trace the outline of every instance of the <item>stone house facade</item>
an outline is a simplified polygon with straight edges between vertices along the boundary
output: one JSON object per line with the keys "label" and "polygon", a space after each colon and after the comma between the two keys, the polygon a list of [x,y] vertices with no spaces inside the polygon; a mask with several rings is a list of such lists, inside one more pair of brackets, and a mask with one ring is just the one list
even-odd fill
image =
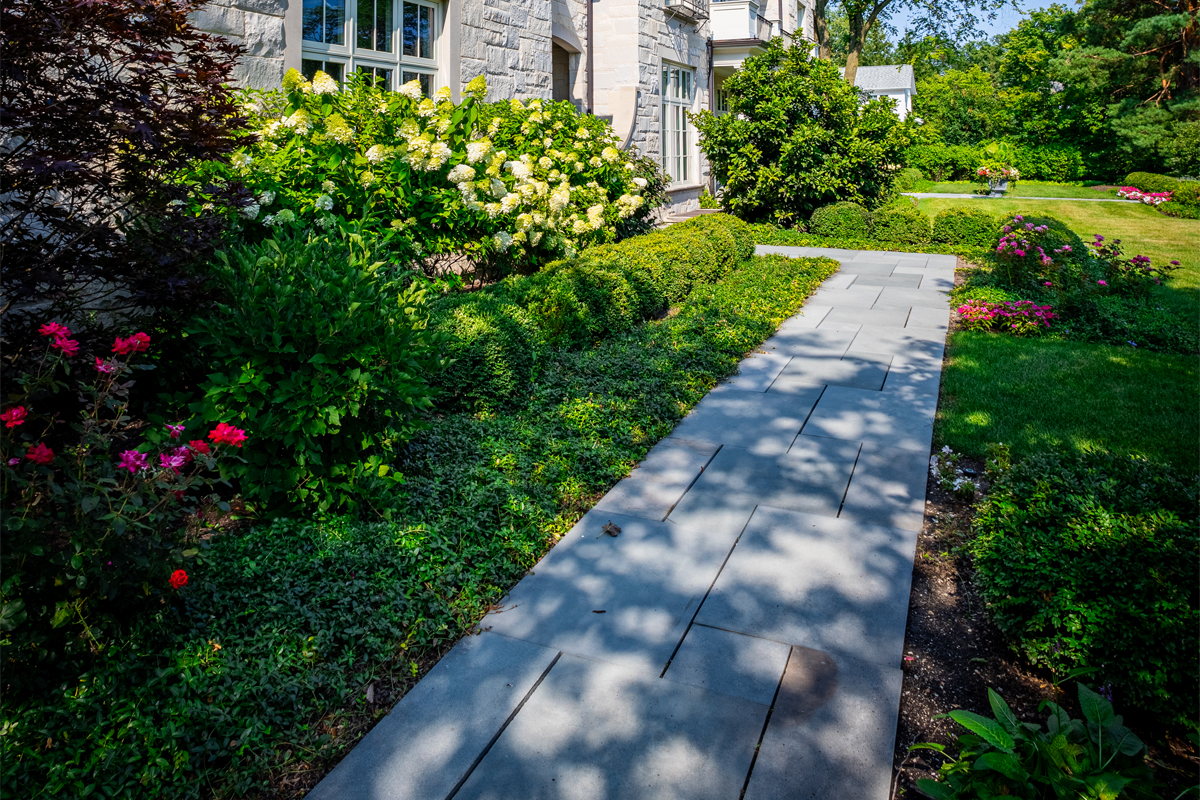
{"label": "stone house facade", "polygon": [[212,0],[197,13],[197,27],[227,37],[247,48],[234,78],[245,86],[276,88],[289,67],[311,75],[320,69],[341,80],[352,71],[370,72],[392,89],[416,79],[429,94],[445,85],[457,97],[459,88],[478,75],[487,77],[491,99],[562,99],[610,120],[625,146],[659,161],[670,180],[668,213],[692,210],[710,180],[687,113],[706,108],[720,113],[720,83],[748,55],[758,51],[774,36],[807,38],[812,13],[795,0],[281,0]]}

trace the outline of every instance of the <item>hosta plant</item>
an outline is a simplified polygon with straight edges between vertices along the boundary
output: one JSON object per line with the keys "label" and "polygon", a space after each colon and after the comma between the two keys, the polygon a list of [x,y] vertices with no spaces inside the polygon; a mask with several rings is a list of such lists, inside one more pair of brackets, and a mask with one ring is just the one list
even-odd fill
{"label": "hosta plant", "polygon": [[[1050,710],[1044,730],[1040,724],[1020,722],[1000,696],[989,688],[988,693],[994,719],[964,710],[953,710],[946,715],[968,731],[958,737],[958,753],[940,767],[938,780],[918,779],[918,789],[937,800],[1009,797],[1031,800],[1111,800],[1155,797],[1151,772],[1145,763],[1145,745],[1123,723],[1122,717],[1115,714],[1110,700],[1079,683],[1078,694],[1084,720],[1072,719],[1062,707],[1052,701],[1043,701],[1038,710]],[[931,749],[946,754],[945,746],[928,743],[915,745],[913,749]]]}

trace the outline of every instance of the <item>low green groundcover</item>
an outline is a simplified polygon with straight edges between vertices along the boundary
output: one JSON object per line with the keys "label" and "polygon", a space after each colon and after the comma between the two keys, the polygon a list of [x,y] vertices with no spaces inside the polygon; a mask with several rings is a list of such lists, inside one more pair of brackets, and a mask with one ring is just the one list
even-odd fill
{"label": "low green groundcover", "polygon": [[1185,724],[1195,719],[1200,677],[1196,656],[1200,641],[1200,521],[1195,474],[1134,456],[1088,451],[1078,454],[1043,453],[1024,460],[1003,474],[979,509],[976,537],[968,544],[976,565],[977,584],[999,628],[1030,661],[1064,674],[1081,667],[1093,670],[1086,679],[1091,685],[1113,687],[1118,705],[1151,711],[1166,721]]}
{"label": "low green groundcover", "polygon": [[198,797],[248,792],[267,783],[269,772],[299,759],[315,761],[354,742],[335,738],[338,715],[360,703],[366,686],[379,672],[402,670],[416,655],[459,636],[516,581],[561,534],[754,347],[765,340],[837,266],[832,260],[766,257],[747,260],[718,283],[695,287],[676,315],[648,322],[590,348],[551,349],[525,400],[502,414],[456,414],[439,418],[408,447],[392,522],[372,523],[281,521],[214,538],[177,603],[152,609],[123,640],[109,645],[84,674],[5,674],[0,784],[6,797]]}

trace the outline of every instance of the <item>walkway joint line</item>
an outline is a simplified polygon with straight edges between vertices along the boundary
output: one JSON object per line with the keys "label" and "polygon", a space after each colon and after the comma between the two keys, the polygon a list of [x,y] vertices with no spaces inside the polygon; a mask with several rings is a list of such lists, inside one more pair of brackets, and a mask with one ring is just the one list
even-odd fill
{"label": "walkway joint line", "polygon": [[744,800],[763,741],[781,689],[784,677],[787,671],[787,667],[791,660],[794,650],[788,652],[788,658],[783,670],[780,675],[772,700],[767,712],[760,735],[753,754],[742,789],[737,800]]}
{"label": "walkway joint line", "polygon": [[510,714],[492,738],[476,758],[447,796],[445,800],[452,800],[457,794],[521,710],[562,656],[563,652],[559,651]]}

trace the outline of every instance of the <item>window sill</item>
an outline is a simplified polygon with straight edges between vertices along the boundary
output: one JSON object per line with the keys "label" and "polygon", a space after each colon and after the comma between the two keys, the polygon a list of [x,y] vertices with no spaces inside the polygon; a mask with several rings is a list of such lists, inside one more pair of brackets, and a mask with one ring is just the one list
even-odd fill
{"label": "window sill", "polygon": [[690,182],[686,183],[680,183],[668,185],[665,190],[669,194],[693,190],[701,190],[705,188],[707,184],[696,182]]}

